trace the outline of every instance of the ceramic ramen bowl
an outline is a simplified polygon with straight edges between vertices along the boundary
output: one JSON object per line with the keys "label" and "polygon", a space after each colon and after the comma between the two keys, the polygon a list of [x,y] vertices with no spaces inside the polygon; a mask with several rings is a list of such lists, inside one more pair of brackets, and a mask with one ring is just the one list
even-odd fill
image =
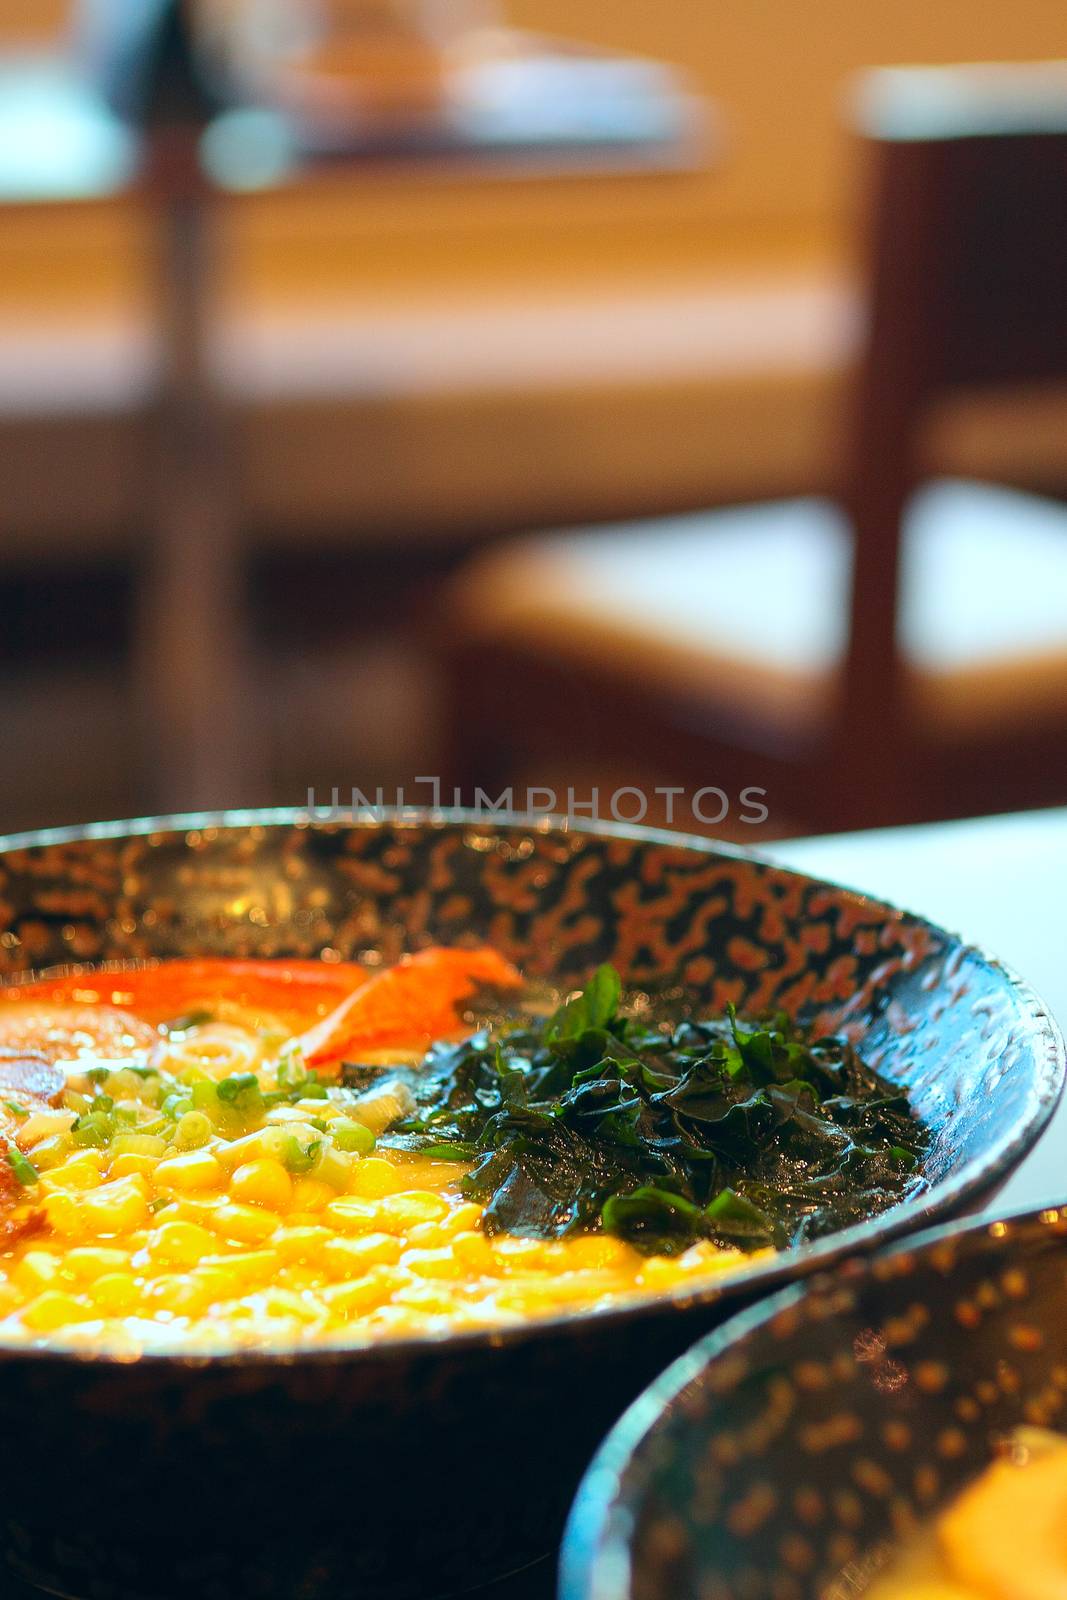
{"label": "ceramic ramen bowl", "polygon": [[320,825],[287,812],[113,824],[9,839],[0,850],[0,978],[64,965],[188,955],[395,957],[428,944],[492,943],[533,978],[573,988],[606,959],[637,989],[684,987],[699,1004],[754,1013],[775,1009],[857,1040],[867,1060],[906,1091],[929,1133],[924,1192],[862,1225],[755,1265],[747,1274],[604,1311],[574,1310],[523,1326],[343,1349],[115,1357],[34,1347],[0,1349],[0,1565],[58,1594],[109,1600],[164,1600],[197,1592],[207,1600],[320,1600],[336,1595],[419,1600],[456,1593],[520,1568],[552,1548],[580,1474],[605,1430],[654,1376],[739,1303],[933,1218],[991,1186],[1026,1150],[1051,1112],[1064,1076],[1063,1042],[1033,994],[994,960],[926,922],[852,892],[772,867],[724,846],[636,829],[475,820],[460,814]]}
{"label": "ceramic ramen bowl", "polygon": [[560,1600],[812,1600],[861,1593],[900,1546],[986,1468],[1020,1424],[1062,1430],[1067,1424],[1067,1378],[1062,1335],[1067,1317],[1067,1207],[995,1222],[949,1225],[791,1289],[734,1318],[668,1369],[625,1416],[599,1451],[574,1504],[564,1552]]}

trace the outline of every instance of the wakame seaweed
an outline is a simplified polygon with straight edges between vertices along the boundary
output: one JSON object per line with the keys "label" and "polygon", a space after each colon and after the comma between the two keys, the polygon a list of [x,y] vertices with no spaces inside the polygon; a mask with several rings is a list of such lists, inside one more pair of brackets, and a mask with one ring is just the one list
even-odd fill
{"label": "wakame seaweed", "polygon": [[676,1254],[703,1237],[747,1250],[803,1242],[871,1216],[919,1188],[924,1135],[900,1092],[878,1079],[843,1038],[812,1038],[781,1014],[764,1026],[742,1027],[731,1007],[725,1018],[659,1026],[624,1012],[619,974],[602,965],[582,992],[543,1021],[508,1024],[431,1050],[422,1073],[411,1076],[418,1107],[384,1142],[472,1164],[461,1187],[483,1205],[485,1231],[547,1238],[604,1228],[647,1253]]}

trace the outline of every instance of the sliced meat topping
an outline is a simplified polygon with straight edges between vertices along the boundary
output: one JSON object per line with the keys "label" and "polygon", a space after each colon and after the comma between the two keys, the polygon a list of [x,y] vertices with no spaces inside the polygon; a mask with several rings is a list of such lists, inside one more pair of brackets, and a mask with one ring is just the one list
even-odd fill
{"label": "sliced meat topping", "polygon": [[0,1053],[39,1056],[49,1063],[96,1057],[107,1061],[144,1058],[159,1041],[155,1028],[126,1011],[106,1005],[56,1004],[11,1001],[0,1010]]}
{"label": "sliced meat topping", "polygon": [[42,1055],[0,1046],[0,1099],[24,1105],[29,1101],[55,1105],[58,1101],[66,1084],[66,1074],[62,1069]]}

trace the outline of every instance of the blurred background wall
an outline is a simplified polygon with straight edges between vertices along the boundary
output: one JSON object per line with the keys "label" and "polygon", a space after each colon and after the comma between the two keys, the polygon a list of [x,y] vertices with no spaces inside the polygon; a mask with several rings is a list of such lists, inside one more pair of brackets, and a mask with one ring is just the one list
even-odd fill
{"label": "blurred background wall", "polygon": [[[263,758],[213,803],[300,803],[309,785],[394,783],[439,766],[442,708],[427,625],[439,586],[479,543],[512,530],[648,515],[833,487],[840,454],[842,397],[864,326],[853,239],[860,178],[841,112],[852,74],[877,62],[1043,58],[1063,49],[1060,0],[938,0],[825,0],[815,11],[783,0],[669,0],[653,8],[639,0],[510,0],[508,24],[670,64],[704,108],[705,132],[678,161],[594,168],[546,164],[472,175],[462,164],[345,164],[269,191],[232,194],[218,208],[211,361],[224,395],[254,663],[246,691]],[[11,828],[168,806],[173,795],[146,773],[129,695],[137,665],[138,589],[150,537],[144,442],[158,368],[157,241],[144,205],[122,190],[76,203],[8,203],[0,227],[0,715],[5,747],[0,827]],[[1024,407],[998,397],[945,410],[933,446],[946,466],[1056,493],[1067,488],[1064,405],[1052,389]],[[0,45],[35,55],[66,48],[75,22],[59,0],[0,0]],[[5,93],[27,81],[17,61],[4,78]]]}

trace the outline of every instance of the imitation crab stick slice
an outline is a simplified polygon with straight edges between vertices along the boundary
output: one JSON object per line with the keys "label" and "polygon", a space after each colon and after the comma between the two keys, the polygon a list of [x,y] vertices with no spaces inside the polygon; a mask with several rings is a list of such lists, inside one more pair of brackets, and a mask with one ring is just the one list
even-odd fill
{"label": "imitation crab stick slice", "polygon": [[299,1041],[306,1062],[311,1068],[353,1057],[361,1050],[393,1046],[422,1048],[457,1031],[459,1006],[481,985],[514,990],[521,982],[518,971],[503,957],[491,948],[461,949],[434,947],[414,955],[374,977],[314,1027],[303,1034]]}
{"label": "imitation crab stick slice", "polygon": [[150,1023],[171,1021],[217,1002],[225,1002],[280,1017],[293,1030],[304,1028],[333,1009],[368,980],[368,970],[355,963],[328,963],[317,960],[233,960],[222,958],[180,958],[137,969],[89,972],[0,988],[0,1001],[42,1000],[54,1003],[102,1003],[123,1008]]}

